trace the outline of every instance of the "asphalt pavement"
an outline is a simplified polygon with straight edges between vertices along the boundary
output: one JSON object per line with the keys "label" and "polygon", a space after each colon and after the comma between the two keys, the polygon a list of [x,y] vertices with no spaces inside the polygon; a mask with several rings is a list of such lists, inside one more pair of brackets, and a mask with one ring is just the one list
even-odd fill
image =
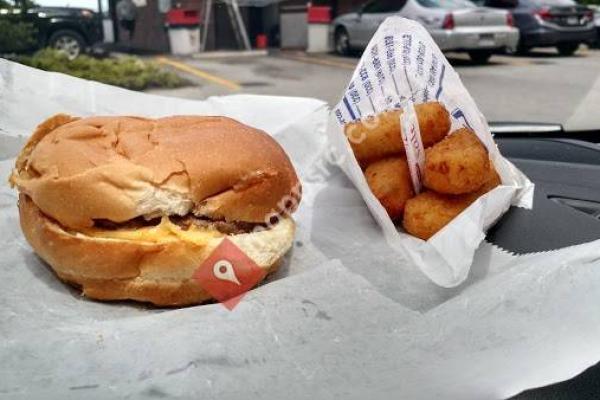
{"label": "asphalt pavement", "polygon": [[[600,68],[600,50],[581,48],[573,57],[559,56],[554,49],[537,50],[525,56],[494,55],[488,65],[473,65],[465,54],[451,53],[446,55],[461,77],[465,85],[489,121],[541,122],[565,124],[572,129],[600,128]],[[195,57],[183,58],[163,57],[158,60],[169,67],[179,71],[194,81],[195,86],[171,90],[153,90],[154,93],[188,98],[203,99],[211,96],[244,93],[314,97],[325,100],[331,105],[336,105],[360,57],[341,57],[329,54],[311,55],[301,52],[276,51],[268,55],[252,56],[231,55],[224,57]]]}

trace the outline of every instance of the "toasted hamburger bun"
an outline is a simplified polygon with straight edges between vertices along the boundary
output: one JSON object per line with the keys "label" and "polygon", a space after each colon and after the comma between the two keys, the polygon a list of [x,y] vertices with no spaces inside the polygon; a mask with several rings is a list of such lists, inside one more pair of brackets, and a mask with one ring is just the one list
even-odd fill
{"label": "toasted hamburger bun", "polygon": [[161,305],[177,306],[201,303],[212,298],[193,277],[195,271],[224,238],[228,238],[267,273],[276,269],[284,255],[292,246],[295,226],[291,216],[300,199],[300,184],[289,159],[280,146],[267,134],[228,118],[218,117],[172,117],[153,120],[129,117],[97,117],[80,119],[58,114],[39,126],[18,157],[10,182],[18,188],[21,226],[26,238],[38,255],[50,265],[60,279],[80,287],[85,296],[102,300],[131,299]]}

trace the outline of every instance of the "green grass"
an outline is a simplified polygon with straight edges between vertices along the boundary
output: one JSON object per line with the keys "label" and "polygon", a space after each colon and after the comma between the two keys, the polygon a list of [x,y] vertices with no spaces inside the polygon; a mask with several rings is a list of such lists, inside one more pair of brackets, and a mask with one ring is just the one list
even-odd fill
{"label": "green grass", "polygon": [[83,55],[73,60],[69,60],[61,53],[52,49],[43,49],[31,56],[19,56],[16,61],[29,66],[47,71],[54,71],[85,79],[92,80],[133,90],[144,90],[150,88],[173,88],[188,85],[189,82],[173,72],[164,69],[154,63],[145,61],[135,57],[114,58],[98,59]]}

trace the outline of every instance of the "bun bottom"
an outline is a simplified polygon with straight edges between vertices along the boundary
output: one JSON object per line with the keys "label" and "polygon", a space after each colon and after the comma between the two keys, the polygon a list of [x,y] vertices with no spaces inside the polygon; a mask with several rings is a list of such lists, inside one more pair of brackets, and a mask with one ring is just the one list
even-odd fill
{"label": "bun bottom", "polygon": [[[61,280],[80,288],[84,296],[98,300],[132,300],[151,303],[158,306],[183,306],[203,303],[214,299],[192,276],[196,270],[225,237],[211,237],[200,243],[171,237],[162,241],[131,240],[95,237],[65,230],[55,221],[44,215],[28,196],[21,194],[19,198],[20,223],[26,238],[34,250],[54,271]],[[285,218],[268,230],[226,236],[260,267],[268,273],[274,272],[279,266],[284,255],[292,246],[296,226],[291,218]]]}

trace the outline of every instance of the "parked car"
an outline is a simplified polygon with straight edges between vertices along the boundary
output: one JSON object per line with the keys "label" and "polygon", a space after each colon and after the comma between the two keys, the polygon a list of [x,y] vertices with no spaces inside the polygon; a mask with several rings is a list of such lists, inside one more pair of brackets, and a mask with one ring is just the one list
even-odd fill
{"label": "parked car", "polygon": [[518,49],[520,53],[527,53],[532,47],[556,47],[561,55],[572,55],[582,43],[592,44],[596,39],[596,29],[594,25],[594,15],[593,10],[586,6],[577,4],[574,0],[479,0],[483,6],[500,8],[508,10],[513,14],[515,25],[520,30],[520,37]]}
{"label": "parked car", "polygon": [[339,54],[346,54],[353,49],[364,49],[380,24],[387,17],[396,14],[418,21],[428,30],[441,49],[447,51],[466,51],[474,62],[485,63],[495,51],[516,47],[518,40],[518,30],[513,27],[511,14],[503,10],[480,7],[468,0],[371,0],[357,11],[339,16],[333,21],[331,34],[335,49]]}
{"label": "parked car", "polygon": [[595,47],[600,48],[600,6],[598,5],[590,5],[589,7],[593,9],[594,15],[594,25],[596,30],[596,34]]}
{"label": "parked car", "polygon": [[75,58],[87,48],[103,39],[102,21],[99,15],[92,10],[81,8],[57,7],[35,7],[29,8],[22,6],[20,2],[14,3],[13,7],[0,8],[0,20],[8,21],[15,24],[27,23],[33,26],[32,34],[35,35],[35,40],[31,41],[32,45],[25,49],[9,48],[0,48],[0,52],[11,52],[25,50],[32,50],[49,46],[61,50],[71,59]]}

